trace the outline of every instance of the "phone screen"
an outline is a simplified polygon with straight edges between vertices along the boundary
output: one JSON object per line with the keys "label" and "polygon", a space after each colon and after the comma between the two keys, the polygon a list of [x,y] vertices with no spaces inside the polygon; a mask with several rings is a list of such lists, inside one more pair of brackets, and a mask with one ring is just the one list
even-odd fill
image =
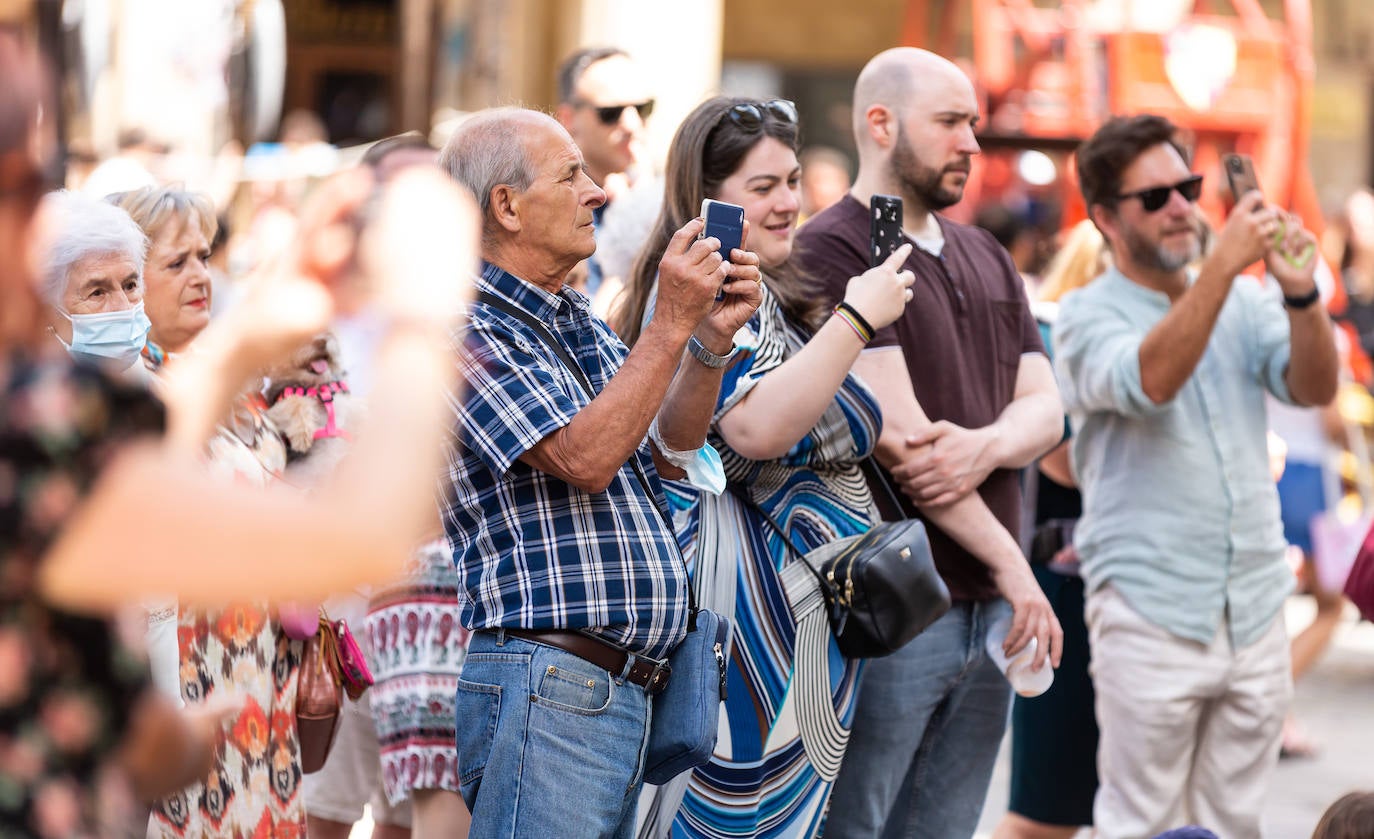
{"label": "phone screen", "polygon": [[871,236],[870,267],[877,266],[886,260],[903,242],[903,203],[900,197],[876,194],[871,197],[870,205],[871,219]]}
{"label": "phone screen", "polygon": [[1248,192],[1260,189],[1251,158],[1245,155],[1237,154],[1225,154],[1222,161],[1234,202],[1238,200]]}

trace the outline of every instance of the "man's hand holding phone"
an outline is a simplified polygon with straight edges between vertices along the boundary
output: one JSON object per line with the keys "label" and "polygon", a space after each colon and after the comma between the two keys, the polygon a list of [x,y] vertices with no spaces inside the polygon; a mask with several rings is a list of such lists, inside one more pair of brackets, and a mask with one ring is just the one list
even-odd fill
{"label": "man's hand holding phone", "polygon": [[743,221],[741,230],[740,245],[730,250],[730,259],[725,264],[726,272],[714,305],[697,332],[699,339],[710,348],[713,340],[728,351],[732,347],[734,334],[748,322],[762,301],[762,277],[759,258],[755,253],[746,249],[750,223]]}

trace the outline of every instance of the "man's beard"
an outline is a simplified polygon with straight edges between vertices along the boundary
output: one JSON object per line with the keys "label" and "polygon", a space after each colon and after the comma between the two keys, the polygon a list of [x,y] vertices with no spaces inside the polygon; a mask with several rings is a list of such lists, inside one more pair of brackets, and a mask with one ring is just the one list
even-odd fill
{"label": "man's beard", "polygon": [[940,210],[956,204],[962,199],[963,185],[947,189],[942,183],[943,177],[951,172],[967,173],[967,169],[949,165],[938,170],[926,165],[919,160],[904,129],[899,124],[897,140],[889,162],[890,172],[894,180],[901,184],[904,190],[917,198],[930,210]]}
{"label": "man's beard", "polygon": [[1170,250],[1160,243],[1153,243],[1148,240],[1134,228],[1127,226],[1124,229],[1124,243],[1133,262],[1149,270],[1167,273],[1172,273],[1182,269],[1199,258],[1201,254],[1201,246],[1196,234],[1193,238],[1191,245],[1182,252]]}

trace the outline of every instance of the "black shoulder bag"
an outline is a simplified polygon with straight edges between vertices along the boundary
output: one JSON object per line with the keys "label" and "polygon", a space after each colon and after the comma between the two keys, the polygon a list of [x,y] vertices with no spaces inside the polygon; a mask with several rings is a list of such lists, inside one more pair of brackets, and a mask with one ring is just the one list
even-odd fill
{"label": "black shoulder bag", "polygon": [[[816,578],[828,609],[831,627],[841,653],[850,658],[881,657],[896,652],[949,610],[952,604],[948,588],[936,570],[924,524],[918,518],[876,522],[866,533],[834,541],[803,554],[776,520],[755,503],[746,488],[732,483],[729,488],[748,507],[761,516],[782,540],[789,553],[809,569]],[[871,485],[876,482],[888,496],[882,500],[899,512],[900,503],[876,464],[866,460],[862,465]]]}
{"label": "black shoulder bag", "polygon": [[[728,648],[730,624],[727,618],[709,610],[699,609],[691,576],[687,573],[689,620],[687,636],[668,657],[669,680],[665,688],[652,696],[651,724],[643,778],[649,783],[662,785],[678,775],[710,760],[716,744],[719,720],[719,703],[725,698],[726,670],[725,652]],[[547,326],[525,311],[488,291],[479,291],[479,301],[525,323],[549,346],[591,399],[597,394],[585,372]],[[653,488],[633,454],[628,461],[638,480],[675,542],[675,529],[667,512],[659,506]]]}

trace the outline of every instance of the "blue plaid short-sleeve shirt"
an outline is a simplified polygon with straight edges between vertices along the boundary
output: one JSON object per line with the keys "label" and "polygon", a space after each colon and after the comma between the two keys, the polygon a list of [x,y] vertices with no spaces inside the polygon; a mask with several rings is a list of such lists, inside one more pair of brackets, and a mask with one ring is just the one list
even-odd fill
{"label": "blue plaid short-sleeve shirt", "polygon": [[[654,493],[646,493],[627,462],[606,491],[591,494],[519,461],[519,457],[548,435],[568,424],[590,399],[545,342],[524,323],[490,306],[473,304],[457,357],[464,386],[460,400],[452,400],[456,423],[443,493],[443,519],[461,578],[462,621],[468,628],[593,629],[614,643],[656,658],[665,656],[686,635],[686,575],[673,534],[655,507],[667,505],[646,441],[635,453]],[[598,394],[623,363],[629,351],[607,325],[591,313],[586,296],[566,288],[554,295],[489,264],[484,266],[477,286],[506,299],[547,325],[581,366]]]}

